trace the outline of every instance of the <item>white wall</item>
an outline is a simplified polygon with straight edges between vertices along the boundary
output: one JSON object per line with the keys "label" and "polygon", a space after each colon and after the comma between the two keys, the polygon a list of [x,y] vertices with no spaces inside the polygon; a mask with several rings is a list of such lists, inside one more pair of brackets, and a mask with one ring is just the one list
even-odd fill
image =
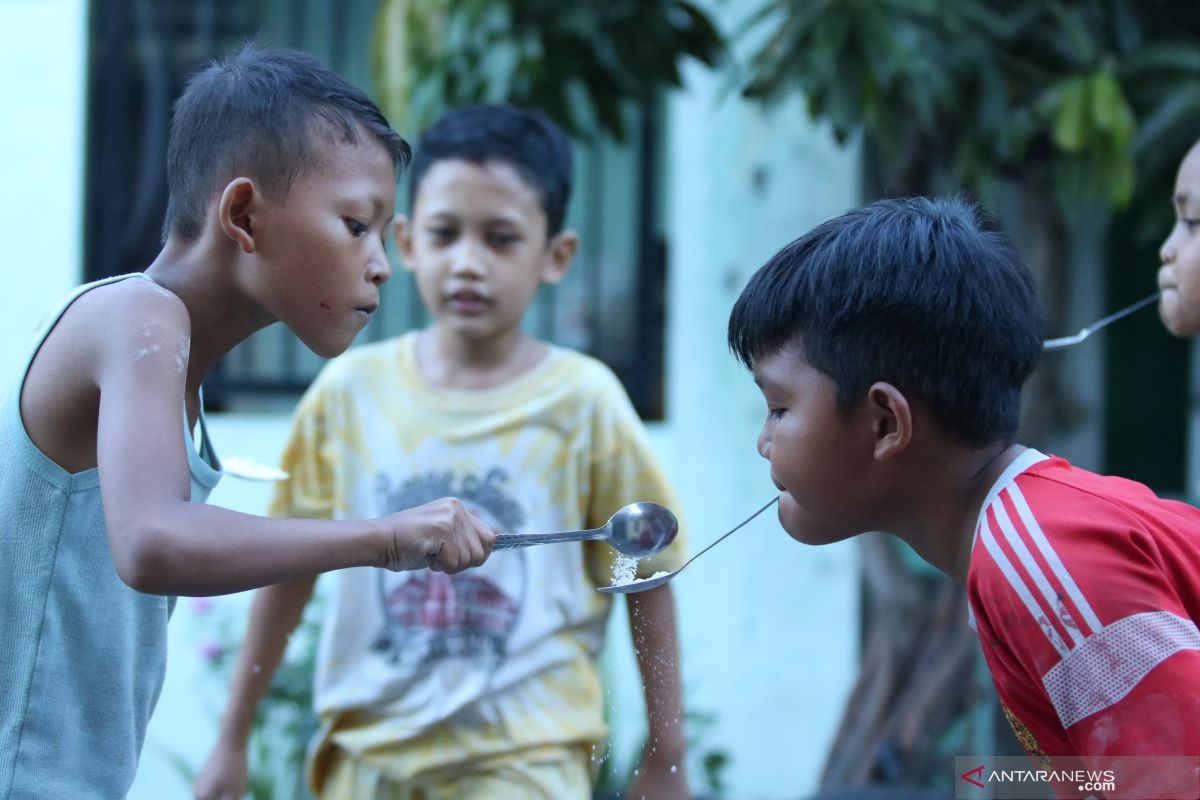
{"label": "white wall", "polygon": [[4,288],[0,295],[0,386],[5,389],[39,321],[57,298],[78,283],[82,274],[81,259],[87,2],[83,0],[0,0],[0,157],[0,271]]}

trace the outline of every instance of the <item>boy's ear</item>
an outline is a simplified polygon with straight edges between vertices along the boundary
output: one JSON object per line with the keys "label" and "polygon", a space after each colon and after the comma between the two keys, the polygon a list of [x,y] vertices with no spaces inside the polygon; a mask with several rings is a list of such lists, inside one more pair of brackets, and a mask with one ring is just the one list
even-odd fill
{"label": "boy's ear", "polygon": [[252,216],[257,210],[257,204],[260,196],[252,180],[245,177],[238,177],[226,185],[221,195],[217,211],[219,224],[226,235],[236,243],[244,253],[252,253],[256,251],[252,221]]}
{"label": "boy's ear", "polygon": [[884,382],[877,382],[869,387],[867,394],[866,409],[873,430],[874,456],[877,461],[884,461],[899,455],[908,445],[913,435],[913,421],[912,410],[906,396],[894,385]]}
{"label": "boy's ear", "polygon": [[544,283],[556,284],[564,278],[573,259],[578,250],[579,242],[578,234],[572,230],[563,230],[554,236],[548,244],[542,267],[541,278]]}
{"label": "boy's ear", "polygon": [[408,271],[414,271],[412,255],[413,250],[412,227],[411,222],[405,214],[397,213],[393,219],[393,238],[398,252],[401,257],[403,268]]}

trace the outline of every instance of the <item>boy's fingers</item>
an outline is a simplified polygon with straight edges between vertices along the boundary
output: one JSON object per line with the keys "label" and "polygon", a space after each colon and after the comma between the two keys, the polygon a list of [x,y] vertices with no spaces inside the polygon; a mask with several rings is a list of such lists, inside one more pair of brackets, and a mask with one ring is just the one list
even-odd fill
{"label": "boy's fingers", "polygon": [[482,537],[478,536],[471,536],[466,543],[466,556],[470,565],[475,566],[482,564],[486,556]]}
{"label": "boy's fingers", "polygon": [[494,545],[497,535],[496,531],[485,523],[481,525],[482,533],[481,540],[487,552],[490,553]]}

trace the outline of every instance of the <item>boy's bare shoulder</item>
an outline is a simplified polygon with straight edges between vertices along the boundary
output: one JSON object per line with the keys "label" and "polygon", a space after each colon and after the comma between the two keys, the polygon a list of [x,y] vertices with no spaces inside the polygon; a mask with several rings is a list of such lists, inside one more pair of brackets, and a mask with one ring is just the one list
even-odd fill
{"label": "boy's bare shoulder", "polygon": [[74,305],[92,312],[101,314],[123,312],[123,317],[160,316],[165,319],[188,320],[187,306],[177,295],[149,279],[131,278],[99,286],[85,293]]}
{"label": "boy's bare shoulder", "polygon": [[21,399],[22,414],[28,435],[37,447],[59,465],[73,472],[96,465],[97,412],[100,392],[131,384],[131,366],[157,366],[158,373],[178,376],[177,357],[183,342],[190,334],[190,321],[186,306],[178,297],[148,280],[133,278],[93,287],[73,300],[48,332],[24,378]]}
{"label": "boy's bare shoulder", "polygon": [[59,375],[74,374],[78,379],[94,385],[103,382],[104,376],[126,372],[130,363],[172,359],[184,341],[190,341],[191,321],[187,307],[179,297],[149,280],[132,278],[92,288],[78,297],[66,310],[48,335],[30,372],[29,379],[38,382],[43,372]]}
{"label": "boy's bare shoulder", "polygon": [[191,321],[187,307],[178,296],[150,280],[140,279],[127,279],[92,289],[76,300],[63,316],[61,327],[66,339],[87,343],[86,349],[97,355],[111,348],[125,348],[143,339],[149,345],[165,336],[190,335]]}

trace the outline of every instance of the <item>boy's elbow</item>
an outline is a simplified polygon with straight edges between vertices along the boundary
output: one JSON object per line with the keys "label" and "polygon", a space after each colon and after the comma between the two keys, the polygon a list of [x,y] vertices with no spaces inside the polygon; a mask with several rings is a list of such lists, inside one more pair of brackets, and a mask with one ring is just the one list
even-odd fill
{"label": "boy's elbow", "polygon": [[172,565],[175,561],[171,540],[164,527],[145,522],[129,526],[124,531],[110,531],[114,567],[121,580],[133,590],[150,594],[170,594]]}

